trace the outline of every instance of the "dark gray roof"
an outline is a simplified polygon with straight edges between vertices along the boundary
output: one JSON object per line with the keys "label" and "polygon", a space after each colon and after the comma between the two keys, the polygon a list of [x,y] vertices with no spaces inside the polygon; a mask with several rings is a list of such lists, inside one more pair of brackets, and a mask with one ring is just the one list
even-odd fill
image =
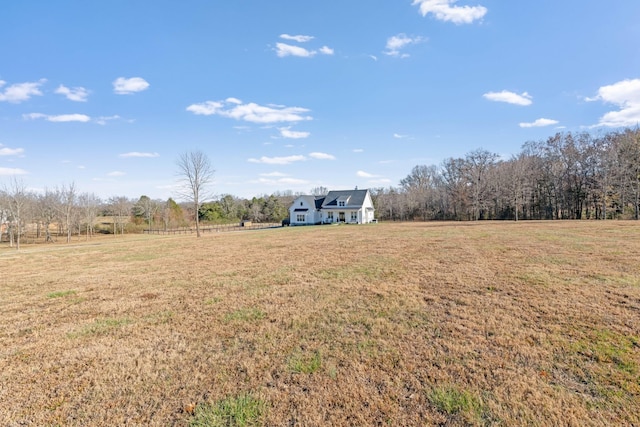
{"label": "dark gray roof", "polygon": [[315,206],[316,209],[320,209],[322,205],[325,198],[324,196],[301,195],[299,198],[302,198],[307,204],[311,206]]}
{"label": "dark gray roof", "polygon": [[358,207],[362,206],[365,200],[368,190],[350,190],[334,191],[330,191],[324,199],[324,201],[322,204],[322,208],[327,208],[338,207],[338,199],[342,200],[346,200],[346,207]]}

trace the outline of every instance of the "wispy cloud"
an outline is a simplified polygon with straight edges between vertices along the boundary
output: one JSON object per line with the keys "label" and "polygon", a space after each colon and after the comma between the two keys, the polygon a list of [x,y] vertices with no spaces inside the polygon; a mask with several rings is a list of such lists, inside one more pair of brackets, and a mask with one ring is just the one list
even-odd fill
{"label": "wispy cloud", "polygon": [[48,115],[40,113],[31,113],[27,114],[23,114],[23,118],[28,119],[34,120],[39,119],[43,119],[50,122],[88,122],[92,119],[88,116],[83,114],[74,114],[52,115]]}
{"label": "wispy cloud", "polygon": [[55,91],[54,93],[64,95],[68,99],[72,101],[81,102],[86,102],[89,94],[88,90],[82,87],[69,88],[61,84]]}
{"label": "wispy cloud", "polygon": [[119,155],[119,157],[126,158],[155,158],[161,156],[156,152],[130,152],[126,153],[123,153]]}
{"label": "wispy cloud", "polygon": [[405,139],[409,137],[409,135],[406,135],[395,133],[393,135],[394,138],[399,139]]}
{"label": "wispy cloud", "polygon": [[224,117],[256,123],[296,122],[301,121],[312,120],[312,117],[304,114],[311,110],[299,107],[289,107],[271,104],[266,106],[262,106],[254,103],[243,104],[238,100],[234,98],[229,98],[224,101],[207,101],[197,104],[192,104],[185,109],[197,115],[218,115]]}
{"label": "wispy cloud", "polygon": [[0,144],[0,156],[16,156],[20,155],[24,153],[24,149],[22,148],[11,148],[7,147],[2,144]]}
{"label": "wispy cloud", "polygon": [[487,8],[481,5],[473,6],[455,6],[456,0],[414,0],[412,5],[419,5],[419,10],[423,17],[431,13],[436,19],[447,22],[451,22],[455,24],[468,24],[485,16],[487,12]]}
{"label": "wispy cloud", "polygon": [[107,176],[112,177],[120,177],[126,175],[126,173],[121,171],[114,171],[107,173]]}
{"label": "wispy cloud", "polygon": [[356,174],[357,176],[363,178],[375,178],[378,176],[373,174],[360,170],[356,172]]}
{"label": "wispy cloud", "polygon": [[386,47],[383,53],[390,56],[404,58],[409,57],[409,55],[400,51],[410,45],[419,43],[427,41],[427,39],[422,37],[410,37],[403,33],[396,35],[391,37],[387,39]]}
{"label": "wispy cloud", "polygon": [[483,97],[488,100],[498,102],[503,102],[516,105],[527,106],[532,104],[532,97],[526,92],[519,94],[505,90],[499,92],[490,92],[483,94]]}
{"label": "wispy cloud", "polygon": [[149,88],[150,84],[144,79],[140,77],[135,77],[129,78],[119,77],[113,82],[114,92],[117,94],[131,94],[143,91]]}
{"label": "wispy cloud", "polygon": [[288,40],[295,41],[299,43],[303,43],[308,42],[314,39],[314,37],[313,36],[303,35],[297,35],[281,34],[279,37],[283,39]]}
{"label": "wispy cloud", "polygon": [[28,173],[26,170],[18,168],[10,168],[0,167],[0,176],[6,176],[23,175],[27,175]]}
{"label": "wispy cloud", "polygon": [[334,49],[330,48],[327,46],[322,46],[319,50],[320,53],[326,55],[333,55],[334,53]]}
{"label": "wispy cloud", "polygon": [[310,132],[300,131],[294,131],[290,130],[290,127],[284,127],[277,129],[281,132],[280,133],[283,138],[296,139],[302,139],[306,138],[310,136]]}
{"label": "wispy cloud", "polygon": [[353,149],[352,152],[356,153],[360,153],[364,152],[364,149],[358,148],[357,149]]}
{"label": "wispy cloud", "polygon": [[[314,49],[309,49],[299,46],[287,43],[277,42],[275,49],[276,55],[281,58],[291,56],[306,58],[310,58],[315,56],[319,53],[323,55],[333,55],[335,50],[327,46],[323,46],[316,50]],[[285,40],[300,43],[306,43],[314,39],[314,36],[304,35],[294,35],[282,34],[278,37]]]}
{"label": "wispy cloud", "polygon": [[102,125],[106,125],[108,121],[118,120],[122,118],[118,115],[114,115],[112,116],[102,116],[95,119],[95,123]]}
{"label": "wispy cloud", "polygon": [[285,57],[290,56],[303,57],[307,58],[315,56],[317,52],[298,46],[291,45],[284,43],[276,43],[276,55],[279,57]]}
{"label": "wispy cloud", "polygon": [[295,162],[307,160],[305,156],[301,155],[291,155],[293,156],[275,157],[271,157],[263,156],[258,159],[254,158],[249,158],[247,162],[255,163],[285,165],[290,164]]}
{"label": "wispy cloud", "polygon": [[637,126],[640,122],[640,79],[627,79],[610,85],[604,86],[599,88],[597,96],[593,98],[587,98],[587,101],[601,101],[605,103],[612,104],[619,108],[618,110],[608,112],[602,116],[596,126],[617,127],[622,127]]}
{"label": "wispy cloud", "polygon": [[327,153],[317,152],[311,152],[313,153],[309,153],[309,157],[320,160],[335,160],[335,156]]}
{"label": "wispy cloud", "polygon": [[519,123],[519,126],[522,128],[543,127],[553,125],[560,123],[556,120],[543,118],[541,118],[534,121],[535,122],[525,123]]}
{"label": "wispy cloud", "polygon": [[[0,91],[0,101],[3,101],[13,103],[18,103],[29,100],[33,96],[41,96],[42,94],[40,88],[46,81],[46,79],[41,79],[36,82],[28,82],[13,84],[4,88],[4,90]],[[0,88],[5,87],[6,82],[0,79]]]}

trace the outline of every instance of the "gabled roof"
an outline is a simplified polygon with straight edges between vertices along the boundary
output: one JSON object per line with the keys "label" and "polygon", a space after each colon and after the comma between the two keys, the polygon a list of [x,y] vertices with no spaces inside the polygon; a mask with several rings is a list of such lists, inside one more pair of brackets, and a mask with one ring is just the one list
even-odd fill
{"label": "gabled roof", "polygon": [[330,191],[324,199],[324,201],[322,204],[322,208],[327,208],[338,207],[338,201],[346,201],[346,207],[358,207],[362,206],[366,198],[368,190],[350,190],[334,191]]}
{"label": "gabled roof", "polygon": [[321,208],[325,198],[324,196],[323,196],[302,195],[295,199],[297,200],[302,199],[310,206],[314,206],[317,210]]}

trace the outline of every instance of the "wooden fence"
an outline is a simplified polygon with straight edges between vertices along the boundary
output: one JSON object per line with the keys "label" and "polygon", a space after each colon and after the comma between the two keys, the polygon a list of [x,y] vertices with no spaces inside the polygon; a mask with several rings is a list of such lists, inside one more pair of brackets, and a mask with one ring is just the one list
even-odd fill
{"label": "wooden fence", "polygon": [[[243,231],[276,228],[281,227],[281,223],[253,223],[249,224],[232,224],[208,226],[200,226],[200,233],[216,233],[220,232]],[[191,234],[196,233],[195,227],[182,227],[184,228],[170,229],[152,229],[143,230],[144,234],[170,235],[173,234]]]}

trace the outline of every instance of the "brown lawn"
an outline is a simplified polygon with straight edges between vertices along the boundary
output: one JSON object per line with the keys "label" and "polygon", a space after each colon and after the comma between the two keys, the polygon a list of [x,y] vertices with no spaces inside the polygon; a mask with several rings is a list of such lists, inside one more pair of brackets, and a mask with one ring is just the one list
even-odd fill
{"label": "brown lawn", "polygon": [[84,243],[26,246],[18,253],[4,246],[0,250],[0,425],[160,425],[301,425],[560,425],[583,426],[640,425],[640,222],[562,222],[415,223],[288,228],[195,236],[151,236],[103,237]]}

